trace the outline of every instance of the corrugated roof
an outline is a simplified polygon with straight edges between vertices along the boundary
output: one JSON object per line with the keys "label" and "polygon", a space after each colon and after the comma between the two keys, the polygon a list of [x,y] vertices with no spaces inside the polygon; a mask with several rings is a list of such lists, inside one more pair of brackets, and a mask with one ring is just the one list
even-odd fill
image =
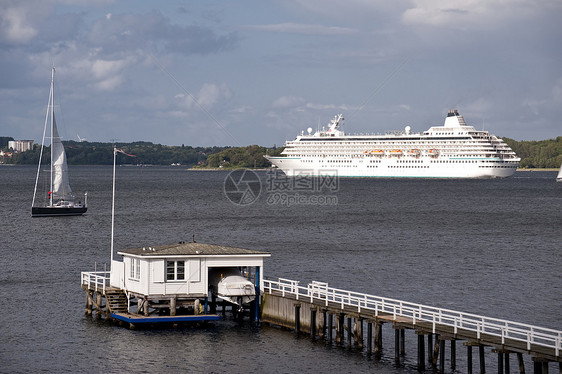
{"label": "corrugated roof", "polygon": [[194,242],[179,242],[181,243],[166,245],[154,246],[150,246],[120,250],[118,253],[145,256],[157,256],[170,255],[174,256],[178,255],[201,256],[213,256],[236,255],[260,255],[264,257],[270,256],[270,253],[266,252],[248,249],[209,244]]}

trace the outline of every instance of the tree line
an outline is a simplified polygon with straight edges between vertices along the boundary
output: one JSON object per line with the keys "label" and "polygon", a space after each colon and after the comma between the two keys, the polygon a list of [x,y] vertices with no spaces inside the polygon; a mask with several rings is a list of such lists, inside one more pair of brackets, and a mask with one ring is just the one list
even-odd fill
{"label": "tree line", "polygon": [[[256,145],[241,147],[209,147],[169,146],[142,141],[130,143],[114,143],[63,141],[67,155],[67,162],[72,165],[111,165],[113,161],[113,148],[114,146],[135,157],[125,157],[119,156],[118,164],[140,164],[165,165],[180,164],[188,167],[213,168],[262,168],[271,166],[268,160],[262,157],[266,154],[278,156],[284,148],[268,148]],[[554,139],[535,141],[518,141],[507,138],[503,138],[521,159],[520,168],[559,168],[562,163],[562,135]],[[13,153],[11,157],[4,156],[0,162],[14,164],[38,164],[41,145],[35,144],[33,149],[25,152]],[[7,137],[1,137],[0,148],[7,151],[7,142],[14,139]],[[42,162],[48,165],[50,158],[50,148],[46,147]]]}
{"label": "tree line", "polygon": [[[118,164],[147,165],[181,165],[189,167],[199,167],[250,168],[254,167],[259,168],[268,167],[272,165],[263,157],[266,153],[277,154],[281,151],[277,149],[269,149],[255,145],[244,147],[221,147],[215,146],[211,147],[169,146],[142,141],[130,143],[114,143],[63,141],[67,158],[67,163],[71,165],[113,165],[113,146],[132,156],[127,158],[119,154]],[[41,150],[41,145],[35,144],[33,149],[23,152],[13,153],[11,157],[4,157],[4,164],[38,164]],[[42,159],[42,164],[48,164],[50,160],[50,147],[45,147]]]}
{"label": "tree line", "polygon": [[519,166],[521,168],[560,168],[562,161],[562,136],[559,136],[554,139],[535,141],[517,141],[507,138],[503,138],[503,139],[521,159]]}

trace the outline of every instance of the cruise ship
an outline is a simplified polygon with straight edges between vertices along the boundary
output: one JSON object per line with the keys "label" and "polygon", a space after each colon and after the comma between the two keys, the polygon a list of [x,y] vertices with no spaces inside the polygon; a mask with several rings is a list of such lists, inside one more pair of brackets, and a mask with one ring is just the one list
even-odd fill
{"label": "cruise ship", "polygon": [[314,132],[309,127],[306,134],[304,130],[295,140],[286,142],[285,148],[279,157],[265,156],[274,166],[280,168],[288,177],[307,176],[373,177],[393,178],[397,177],[416,178],[502,178],[512,176],[515,172],[520,160],[515,153],[502,139],[468,125],[456,109],[451,109],[442,126],[433,126],[421,133],[412,132],[409,125],[402,131],[396,131],[383,134],[360,134],[346,135],[339,127],[343,120],[341,113],[330,121],[328,128]]}

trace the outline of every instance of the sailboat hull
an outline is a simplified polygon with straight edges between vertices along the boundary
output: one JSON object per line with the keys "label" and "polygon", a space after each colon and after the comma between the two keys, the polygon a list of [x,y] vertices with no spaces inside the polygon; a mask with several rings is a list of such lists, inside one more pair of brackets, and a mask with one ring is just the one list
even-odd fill
{"label": "sailboat hull", "polygon": [[61,216],[73,216],[85,214],[87,210],[87,207],[32,207],[32,217],[38,217]]}

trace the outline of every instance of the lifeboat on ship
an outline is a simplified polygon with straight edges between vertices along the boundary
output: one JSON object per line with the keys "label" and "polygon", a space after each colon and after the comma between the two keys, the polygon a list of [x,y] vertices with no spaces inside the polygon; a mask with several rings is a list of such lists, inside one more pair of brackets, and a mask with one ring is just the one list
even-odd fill
{"label": "lifeboat on ship", "polygon": [[403,154],[402,150],[392,150],[389,152],[390,156],[396,156],[398,157],[403,155]]}
{"label": "lifeboat on ship", "polygon": [[409,155],[414,157],[419,158],[421,154],[421,151],[418,149],[410,149],[408,153]]}
{"label": "lifeboat on ship", "polygon": [[372,150],[370,153],[375,156],[383,156],[385,154],[384,150],[380,149],[376,150]]}
{"label": "lifeboat on ship", "polygon": [[428,149],[428,154],[430,157],[434,157],[435,158],[439,156],[439,150],[435,149],[430,149],[429,151]]}

